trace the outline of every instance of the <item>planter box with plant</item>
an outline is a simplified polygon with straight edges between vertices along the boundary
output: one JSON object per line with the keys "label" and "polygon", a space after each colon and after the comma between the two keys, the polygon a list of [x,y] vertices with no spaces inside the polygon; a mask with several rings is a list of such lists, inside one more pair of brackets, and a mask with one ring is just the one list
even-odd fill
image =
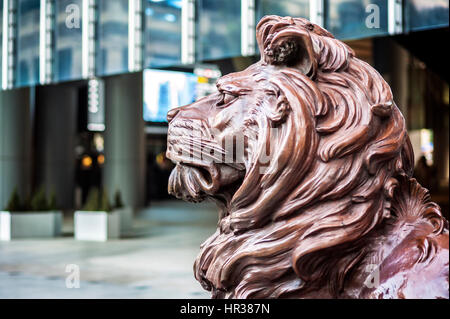
{"label": "planter box with plant", "polygon": [[120,214],[116,211],[112,211],[108,199],[106,191],[93,188],[89,193],[87,201],[82,211],[76,211],[74,217],[75,235],[75,239],[79,240],[98,241],[105,241],[109,239],[120,238]]}
{"label": "planter box with plant", "polygon": [[116,191],[115,195],[114,196],[114,206],[113,210],[119,213],[120,217],[120,230],[121,234],[125,234],[131,231],[133,223],[133,209],[130,207],[125,207],[123,203],[120,191]]}
{"label": "planter box with plant", "polygon": [[62,221],[63,219],[61,211],[56,210],[56,200],[53,192],[48,200],[44,189],[42,186],[32,197],[31,200],[27,200],[22,202],[16,189],[13,192],[5,210],[0,212],[0,240],[7,241],[12,239],[35,238],[49,238],[61,235]]}

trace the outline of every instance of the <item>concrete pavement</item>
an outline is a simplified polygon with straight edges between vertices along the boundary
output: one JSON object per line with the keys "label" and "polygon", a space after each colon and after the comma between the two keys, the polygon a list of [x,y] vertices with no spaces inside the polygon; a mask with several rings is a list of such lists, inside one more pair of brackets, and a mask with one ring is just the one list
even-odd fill
{"label": "concrete pavement", "polygon": [[[192,267],[201,243],[214,232],[217,220],[217,210],[212,203],[190,204],[179,201],[153,203],[151,208],[142,210],[136,216],[133,230],[123,239],[104,242],[83,242],[73,240],[73,219],[69,216],[65,216],[64,227],[64,237],[45,240],[17,240],[9,242],[0,242],[0,298],[209,298],[209,293],[203,290],[198,282],[194,279]],[[79,269],[80,288],[66,288],[75,285],[73,281]]]}

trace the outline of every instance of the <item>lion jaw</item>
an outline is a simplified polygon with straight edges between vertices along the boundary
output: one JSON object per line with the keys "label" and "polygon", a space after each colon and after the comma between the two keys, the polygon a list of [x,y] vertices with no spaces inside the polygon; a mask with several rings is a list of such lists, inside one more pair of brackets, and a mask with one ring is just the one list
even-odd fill
{"label": "lion jaw", "polygon": [[169,178],[168,193],[180,199],[191,202],[200,202],[208,197],[212,197],[215,199],[229,197],[226,193],[230,190],[229,185],[234,183],[242,178],[245,174],[245,166],[242,164],[224,161],[226,157],[226,151],[215,140],[211,133],[212,129],[203,121],[198,121],[183,119],[177,119],[169,124],[167,158],[173,161],[176,165]]}

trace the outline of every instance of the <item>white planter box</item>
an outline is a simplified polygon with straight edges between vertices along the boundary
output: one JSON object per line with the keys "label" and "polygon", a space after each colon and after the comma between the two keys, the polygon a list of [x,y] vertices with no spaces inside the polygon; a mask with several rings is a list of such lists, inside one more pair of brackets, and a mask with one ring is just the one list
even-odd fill
{"label": "white planter box", "polygon": [[31,238],[49,238],[58,236],[61,234],[62,220],[63,220],[61,211],[22,212],[14,212],[2,211],[0,214],[0,240],[8,241],[12,239]]}
{"label": "white planter box", "polygon": [[59,211],[55,211],[54,213],[55,221],[55,227],[54,229],[55,233],[55,237],[58,237],[62,235],[63,222],[64,220],[63,213]]}
{"label": "white planter box", "polygon": [[100,211],[76,211],[74,216],[75,240],[102,241],[110,239],[120,238],[120,216],[118,212],[114,211],[109,213]]}
{"label": "white planter box", "polygon": [[133,209],[130,207],[125,207],[118,209],[114,209],[114,212],[118,212],[120,216],[120,230],[121,234],[127,233],[132,230],[133,222]]}

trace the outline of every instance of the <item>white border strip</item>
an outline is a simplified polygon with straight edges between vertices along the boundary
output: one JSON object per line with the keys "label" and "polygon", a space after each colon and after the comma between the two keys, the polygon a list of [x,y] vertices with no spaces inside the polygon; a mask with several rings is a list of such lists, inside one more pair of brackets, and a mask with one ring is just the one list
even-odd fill
{"label": "white border strip", "polygon": [[7,90],[9,87],[8,83],[9,79],[8,74],[9,76],[9,52],[8,48],[9,44],[9,36],[10,32],[9,25],[9,0],[3,0],[3,9],[2,13],[3,17],[2,30],[2,89]]}
{"label": "white border strip", "polygon": [[135,58],[136,50],[136,16],[135,18],[136,10],[136,0],[129,0],[128,17],[128,69],[132,72],[136,70],[136,56]]}
{"label": "white border strip", "polygon": [[12,35],[12,30],[11,30],[9,21],[10,17],[10,11],[9,9],[11,0],[3,0],[3,16],[2,39],[2,89],[6,90],[11,88],[9,74],[10,76],[10,61],[15,58],[9,55],[12,51],[9,47],[10,43],[9,39]]}
{"label": "white border strip", "polygon": [[142,50],[143,25],[142,23],[143,15],[142,0],[129,0],[128,25],[128,68],[130,72],[141,71],[143,62],[142,59],[143,55]]}
{"label": "white border strip", "polygon": [[89,25],[89,0],[82,0],[82,77],[84,78],[88,78],[89,74],[89,31],[88,33]]}
{"label": "white border strip", "polygon": [[242,0],[241,3],[241,54],[244,56],[250,56],[255,54],[255,48],[256,44],[255,40],[256,38],[255,29],[256,25],[255,8],[255,0]]}
{"label": "white border strip", "polygon": [[47,61],[46,48],[47,47],[46,38],[47,31],[46,24],[47,13],[48,9],[47,4],[47,0],[40,0],[40,10],[39,41],[39,82],[44,85],[47,81],[46,72]]}
{"label": "white border strip", "polygon": [[82,78],[89,78],[94,76],[92,70],[94,70],[95,66],[91,64],[95,63],[95,55],[93,59],[90,55],[95,54],[95,47],[91,47],[96,45],[92,38],[95,36],[95,0],[83,0],[82,5]]}
{"label": "white border strip", "polygon": [[181,45],[181,59],[182,64],[191,64],[195,63],[195,0],[182,0],[182,21],[181,30],[182,34]]}
{"label": "white border strip", "polygon": [[324,27],[324,0],[310,0],[309,4],[310,8],[310,15],[309,20],[313,23],[322,27]]}
{"label": "white border strip", "polygon": [[391,35],[399,34],[403,32],[403,18],[402,13],[403,5],[402,0],[388,0],[388,33]]}

